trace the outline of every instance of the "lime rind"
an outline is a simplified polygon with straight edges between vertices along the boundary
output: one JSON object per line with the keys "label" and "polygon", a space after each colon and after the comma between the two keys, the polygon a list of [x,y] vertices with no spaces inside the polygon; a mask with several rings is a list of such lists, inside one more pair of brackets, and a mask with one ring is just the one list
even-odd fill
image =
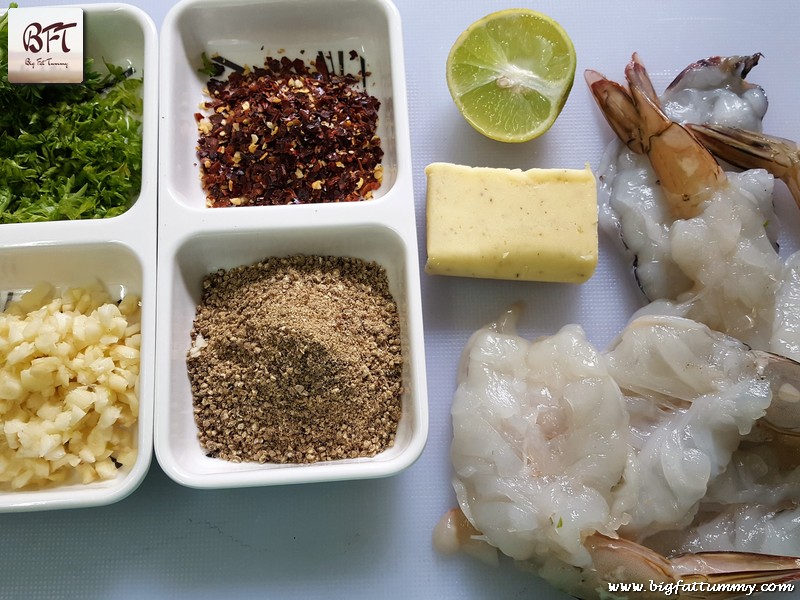
{"label": "lime rind", "polygon": [[550,128],[562,110],[573,84],[576,67],[576,57],[573,44],[563,28],[549,17],[528,9],[509,9],[491,14],[472,24],[455,42],[448,57],[447,81],[450,92],[460,112],[471,126],[487,137],[505,142],[523,142],[539,136]]}

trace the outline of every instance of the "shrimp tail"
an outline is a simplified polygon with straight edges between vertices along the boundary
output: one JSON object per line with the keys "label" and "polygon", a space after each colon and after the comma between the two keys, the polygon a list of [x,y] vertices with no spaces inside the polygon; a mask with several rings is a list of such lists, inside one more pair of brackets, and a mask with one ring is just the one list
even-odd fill
{"label": "shrimp tail", "polygon": [[643,136],[655,137],[668,128],[671,122],[662,110],[659,97],[646,70],[639,57],[638,53],[634,53],[631,60],[625,69],[625,73],[634,103],[642,120]]}
{"label": "shrimp tail", "polygon": [[499,562],[498,550],[487,542],[482,534],[472,524],[463,512],[459,506],[445,513],[435,527],[433,533],[432,540],[434,548],[441,553],[447,555],[462,552],[492,566],[497,566]]}
{"label": "shrimp tail", "polygon": [[587,69],[584,74],[585,79],[605,119],[618,138],[636,154],[645,154],[646,150],[642,140],[638,111],[629,91],[619,83],[609,80],[597,71]]}
{"label": "shrimp tail", "polygon": [[679,599],[706,600],[710,598],[732,598],[745,595],[748,589],[760,591],[760,585],[785,583],[800,578],[800,558],[752,553],[732,552],[711,552],[689,553],[667,558],[652,550],[626,539],[613,539],[595,533],[587,539],[586,544],[592,556],[594,567],[600,580],[608,582],[616,581],[639,582],[656,597],[663,598],[666,590],[675,590]]}
{"label": "shrimp tail", "polygon": [[760,168],[764,169],[786,184],[796,203],[800,206],[800,146],[791,140],[728,126],[714,125],[694,125],[687,125],[691,132],[717,157],[737,167],[745,169]]}
{"label": "shrimp tail", "polygon": [[595,70],[585,70],[585,79],[602,113],[616,135],[634,152],[647,155],[663,189],[672,214],[677,218],[690,218],[700,214],[700,205],[709,198],[714,191],[726,185],[727,178],[714,157],[686,128],[670,120],[663,111],[657,94],[650,78],[638,55],[634,53],[625,70],[628,88],[609,80]]}
{"label": "shrimp tail", "polygon": [[743,594],[742,589],[748,584],[758,591],[763,584],[780,584],[800,579],[800,558],[774,555],[740,552],[703,552],[679,555],[668,560],[675,576],[687,580],[707,583],[709,587],[716,585],[718,590],[729,588],[730,592],[716,591],[690,597],[703,598],[735,597]]}

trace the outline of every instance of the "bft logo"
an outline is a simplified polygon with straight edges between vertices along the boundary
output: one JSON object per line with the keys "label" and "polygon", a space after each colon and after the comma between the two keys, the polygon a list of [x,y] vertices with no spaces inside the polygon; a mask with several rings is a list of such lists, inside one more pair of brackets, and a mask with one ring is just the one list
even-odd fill
{"label": "bft logo", "polygon": [[74,7],[56,7],[22,8],[9,8],[8,19],[9,68],[8,79],[10,83],[81,83],[83,79],[84,60],[83,47],[84,30],[83,9]]}
{"label": "bft logo", "polygon": [[66,54],[71,51],[67,43],[67,30],[78,27],[76,22],[69,23],[57,22],[44,27],[39,22],[33,22],[28,25],[23,34],[23,46],[26,51],[33,53],[38,53],[43,50],[49,54],[51,51],[51,42],[61,41],[61,51]]}

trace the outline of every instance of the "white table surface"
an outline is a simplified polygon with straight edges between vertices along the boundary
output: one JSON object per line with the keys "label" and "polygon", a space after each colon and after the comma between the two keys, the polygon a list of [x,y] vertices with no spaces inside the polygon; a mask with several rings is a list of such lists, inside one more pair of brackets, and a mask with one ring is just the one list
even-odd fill
{"label": "white table surface", "polygon": [[[90,509],[0,515],[0,599],[19,599],[246,598],[349,599],[363,598],[514,599],[564,596],[507,563],[493,569],[466,557],[441,557],[431,547],[431,531],[442,514],[454,504],[448,456],[451,435],[449,412],[459,354],[470,333],[520,299],[526,303],[522,332],[529,336],[551,333],[568,322],[581,323],[598,347],[608,343],[640,301],[628,267],[607,239],[601,238],[600,266],[591,281],[581,286],[473,280],[422,276],[431,431],[425,452],[411,468],[393,478],[354,482],[216,491],[189,490],[171,481],[154,462],[139,490],[115,505]],[[766,130],[800,140],[800,129],[795,104],[800,98],[800,70],[795,53],[800,4],[791,0],[750,3],[738,1],[581,2],[574,0],[508,3],[500,0],[396,0],[403,21],[420,257],[424,262],[424,167],[432,161],[445,161],[479,166],[582,168],[587,162],[596,167],[603,147],[611,135],[592,103],[581,75],[585,68],[596,68],[619,80],[632,51],[640,52],[659,90],[682,68],[697,59],[713,55],[764,53],[764,59],[748,78],[765,86],[771,101]],[[459,33],[478,17],[512,5],[528,5],[556,17],[571,35],[578,53],[578,73],[572,95],[554,128],[540,139],[521,145],[504,145],[478,136],[458,115],[447,92],[443,68],[449,48]],[[173,2],[136,0],[159,27]],[[797,210],[779,183],[779,211],[798,232]],[[30,0],[23,7],[68,3]],[[796,246],[795,236],[787,235],[783,246]]]}

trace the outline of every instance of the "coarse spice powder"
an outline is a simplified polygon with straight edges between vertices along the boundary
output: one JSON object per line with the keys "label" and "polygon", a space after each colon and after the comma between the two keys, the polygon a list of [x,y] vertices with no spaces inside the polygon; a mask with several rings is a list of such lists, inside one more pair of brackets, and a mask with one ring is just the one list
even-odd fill
{"label": "coarse spice powder", "polygon": [[300,255],[282,258],[269,258],[255,264],[214,272],[204,279],[201,303],[197,307],[187,365],[193,396],[194,414],[202,447],[208,455],[236,462],[305,463],[372,456],[393,445],[401,413],[402,375],[403,366],[398,309],[390,293],[385,269],[376,263],[352,258]]}

